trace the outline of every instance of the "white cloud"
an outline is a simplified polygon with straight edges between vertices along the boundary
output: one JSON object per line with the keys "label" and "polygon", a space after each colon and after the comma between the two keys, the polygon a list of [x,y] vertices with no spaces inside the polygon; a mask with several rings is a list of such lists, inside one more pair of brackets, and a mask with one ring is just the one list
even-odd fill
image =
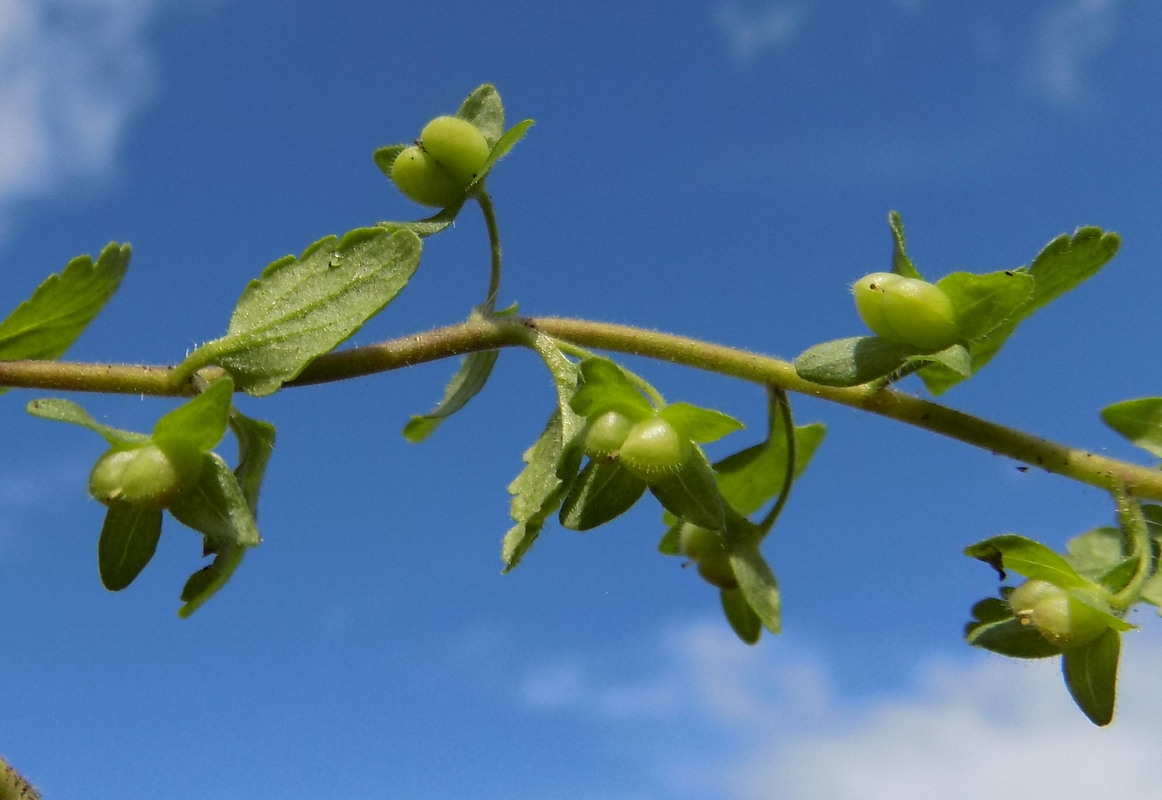
{"label": "white cloud", "polygon": [[777,3],[760,12],[748,13],[733,5],[722,6],[716,12],[715,21],[727,36],[734,57],[741,62],[749,62],[762,51],[781,46],[788,42],[799,29],[802,16],[800,8],[796,5]]}
{"label": "white cloud", "polygon": [[[675,629],[664,637],[652,674],[625,681],[603,680],[579,658],[570,659],[529,671],[521,696],[527,706],[543,712],[573,713],[585,719],[653,726],[657,734],[645,738],[640,759],[653,762],[662,793],[676,797],[711,797],[735,800],[970,800],[998,796],[1052,797],[1056,800],[1090,800],[1095,796],[1151,797],[1162,777],[1162,684],[1154,678],[1162,658],[1162,645],[1144,633],[1126,637],[1118,714],[1111,728],[1095,729],[1072,704],[1063,685],[1057,661],[1021,662],[966,653],[966,662],[930,659],[906,693],[856,701],[834,697],[825,668],[787,638],[768,640],[753,650],[740,646],[718,622]],[[707,756],[707,742],[719,749]]]}
{"label": "white cloud", "polygon": [[99,178],[110,170],[127,121],[149,94],[152,80],[148,52],[143,40],[147,22],[162,0],[0,0],[0,227],[4,224],[4,210],[17,200],[46,195],[71,180]]}
{"label": "white cloud", "polygon": [[1037,27],[1033,54],[1029,69],[1030,78],[1037,91],[1052,103],[1060,105],[1069,105],[1085,99],[1094,92],[1084,73],[1085,63],[1112,44],[1116,27],[1117,0],[1068,0],[1047,13]]}

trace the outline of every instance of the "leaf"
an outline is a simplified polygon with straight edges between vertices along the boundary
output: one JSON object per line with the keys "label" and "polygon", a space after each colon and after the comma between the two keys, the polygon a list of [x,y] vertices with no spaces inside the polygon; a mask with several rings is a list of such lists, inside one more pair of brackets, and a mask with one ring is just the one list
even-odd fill
{"label": "leaf", "polygon": [[780,594],[775,576],[758,549],[757,544],[731,545],[730,552],[730,563],[739,584],[739,590],[764,627],[773,634],[779,634],[781,627],[781,603]]}
{"label": "leaf", "polygon": [[1107,726],[1112,720],[1115,709],[1117,673],[1120,654],[1120,635],[1111,628],[1091,643],[1064,652],[1062,665],[1066,686],[1077,705],[1096,726]]}
{"label": "leaf", "polygon": [[253,520],[257,519],[257,510],[258,498],[268,462],[272,454],[276,436],[275,428],[272,424],[247,417],[236,410],[232,410],[229,423],[238,442],[239,458],[234,473]]}
{"label": "leaf", "polygon": [[31,401],[26,408],[27,412],[43,419],[66,422],[86,428],[102,436],[113,447],[119,449],[131,449],[150,442],[150,436],[141,433],[114,428],[97,422],[80,405],[68,400],[51,398]]}
{"label": "leaf", "polygon": [[[787,460],[786,436],[784,427],[776,424],[771,439],[722,459],[714,465],[719,489],[724,499],[742,515],[752,514],[777,495],[784,485]],[[795,477],[802,475],[826,433],[826,427],[821,422],[795,427]]]}
{"label": "leaf", "polygon": [[736,419],[719,411],[703,408],[686,403],[681,402],[668,405],[659,411],[659,415],[680,433],[690,440],[701,443],[714,442],[733,432],[744,429],[744,425]]}
{"label": "leaf", "polygon": [[183,588],[180,598],[184,604],[178,611],[179,618],[186,619],[196,611],[225,585],[240,564],[247,549],[239,545],[223,545],[211,564],[194,573],[187,581]]}
{"label": "leaf", "polygon": [[425,238],[439,233],[452,225],[463,206],[463,202],[444,208],[437,214],[420,220],[399,222],[395,221],[388,221],[376,223],[376,228],[382,228],[391,232],[402,230],[410,231],[420,237]]}
{"label": "leaf", "polygon": [[626,512],[639,500],[646,490],[646,483],[615,461],[591,460],[573,482],[563,502],[559,517],[562,526],[571,530],[586,531],[606,523]]}
{"label": "leaf", "polygon": [[[681,521],[675,518],[673,523],[669,525],[658,546],[658,553],[665,555],[677,556],[681,555],[680,544]],[[667,512],[665,516],[673,517]]]}
{"label": "leaf", "polygon": [[1083,577],[1096,581],[1118,565],[1123,560],[1122,533],[1117,527],[1098,527],[1075,537],[1068,542],[1066,559]]}
{"label": "leaf", "polygon": [[155,425],[152,436],[153,441],[164,450],[172,448],[188,448],[204,453],[210,451],[224,437],[229,417],[234,387],[232,380],[228,377],[214,382],[204,391],[192,399],[161,417]]}
{"label": "leaf", "polygon": [[492,84],[484,84],[477,88],[465,99],[457,112],[456,116],[469,122],[481,130],[490,147],[495,147],[503,133],[505,125],[504,109],[499,94]]}
{"label": "leaf", "polygon": [[72,259],[60,273],[51,275],[38,287],[30,298],[19,305],[0,325],[0,360],[54,360],[62,356],[79,337],[117,290],[128,267],[131,251],[130,246],[111,243],[101,251],[96,263],[87,255]]}
{"label": "leaf", "polygon": [[538,332],[533,344],[549,369],[557,392],[557,407],[537,441],[522,457],[527,466],[507,488],[512,497],[510,515],[517,524],[507,532],[502,545],[502,558],[505,564],[504,573],[515,568],[536,539],[546,520],[558,507],[580,467],[581,453],[572,444],[586,421],[570,409],[569,400],[575,394],[580,377],[579,367],[565,357],[551,337]]}
{"label": "leaf", "polygon": [[725,518],[721,495],[719,493],[713,469],[701,449],[694,445],[692,455],[674,472],[652,479],[649,483],[650,490],[666,510],[683,520],[711,530],[719,530],[725,525]]}
{"label": "leaf", "polygon": [[[463,408],[486,384],[499,354],[499,349],[473,352],[464,358],[459,369],[446,387],[443,398],[432,411],[424,415],[414,415],[403,429],[403,436],[411,443],[420,443],[432,434],[445,419]],[[498,317],[515,317],[518,308],[514,306],[492,315]],[[482,314],[477,310],[472,313],[474,318],[482,318]]]}
{"label": "leaf", "polygon": [[[974,373],[987,364],[999,351],[1021,322],[1042,307],[1096,274],[1116,254],[1121,240],[1115,233],[1107,233],[1096,227],[1078,228],[1072,236],[1064,234],[1051,241],[1034,260],[1028,269],[1011,270],[1016,274],[1026,274],[1034,279],[1033,291],[1024,304],[1011,314],[1006,322],[971,343]],[[943,366],[933,365],[921,370],[920,375],[930,392],[938,396],[964,378]]]}
{"label": "leaf", "polygon": [[1101,411],[1101,418],[1112,429],[1135,445],[1149,452],[1156,457],[1162,458],[1162,397],[1149,397],[1120,402],[1108,406]]}
{"label": "leaf", "polygon": [[580,361],[581,384],[569,403],[572,410],[583,417],[591,417],[609,410],[617,410],[638,421],[654,415],[654,408],[640,391],[629,380],[618,366],[608,359],[597,357],[591,357]]}
{"label": "leaf", "polygon": [[181,494],[168,510],[181,523],[205,535],[211,541],[248,547],[257,546],[261,541],[249,504],[234,473],[220,456],[210,453],[204,455],[204,464],[197,484]]}
{"label": "leaf", "polygon": [[948,295],[956,312],[958,327],[963,338],[971,342],[982,338],[1003,325],[1027,302],[1034,291],[1035,279],[1026,272],[1008,270],[984,274],[961,272],[952,273],[939,280],[936,285]]}
{"label": "leaf", "polygon": [[721,604],[726,617],[732,628],[741,641],[749,645],[755,645],[761,637],[762,623],[758,616],[748,603],[739,589],[721,589],[720,594]]}
{"label": "leaf", "polygon": [[502,559],[505,564],[504,573],[514,569],[535,541],[546,520],[559,506],[568,487],[558,475],[566,448],[567,437],[559,408],[553,414],[537,442],[523,454],[526,466],[507,489],[512,496],[510,515],[517,524],[508,531],[502,543]]}
{"label": "leaf", "polygon": [[983,561],[1001,572],[1009,570],[1033,579],[1043,580],[1065,589],[1077,589],[1092,590],[1100,588],[1077,573],[1068,561],[1046,546],[1027,538],[1012,534],[1007,534],[988,539],[966,548],[964,554]]}
{"label": "leaf", "polygon": [[422,252],[419,237],[403,229],[391,233],[378,227],[352,231],[339,240],[330,236],[310,246],[299,259],[288,257],[269,265],[259,279],[252,281],[243,293],[234,312],[226,336],[200,347],[178,369],[187,372],[216,363],[229,371],[240,388],[250,394],[260,396],[274,393],[283,383],[297,376],[308,363],[348,339],[402,290],[417,267]]}
{"label": "leaf", "polygon": [[1039,659],[1059,655],[1062,651],[1046,639],[1032,626],[1024,625],[1010,614],[1007,619],[971,623],[966,627],[965,638],[969,644],[1008,657],[1026,659]]}
{"label": "leaf", "polygon": [[943,350],[932,353],[920,354],[913,356],[909,359],[905,369],[912,364],[921,364],[925,363],[938,364],[965,378],[970,377],[973,369],[971,355],[968,349],[962,344],[956,343]]}
{"label": "leaf", "polygon": [[106,514],[98,545],[98,566],[103,585],[110,591],[119,591],[129,586],[153,557],[160,537],[162,522],[162,511],[119,503],[110,506]]}
{"label": "leaf", "polygon": [[894,343],[876,336],[867,336],[836,340],[812,346],[797,357],[794,362],[795,371],[803,379],[826,386],[845,387],[860,385],[893,373],[919,352],[915,347]]}
{"label": "leaf", "polygon": [[889,223],[893,238],[893,246],[892,267],[893,271],[907,278],[922,279],[921,275],[907,255],[906,246],[906,238],[901,215],[894,210],[889,213]]}
{"label": "leaf", "polygon": [[513,147],[520,141],[528,130],[535,122],[531,119],[526,119],[511,128],[493,145],[489,155],[479,171],[479,175],[468,188],[472,192],[472,187],[480,184],[490,172],[497,162],[510,152]]}

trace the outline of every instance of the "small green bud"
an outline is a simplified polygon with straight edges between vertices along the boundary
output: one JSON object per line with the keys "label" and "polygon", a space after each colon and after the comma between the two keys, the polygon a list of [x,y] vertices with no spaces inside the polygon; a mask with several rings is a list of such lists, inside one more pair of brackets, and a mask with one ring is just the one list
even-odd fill
{"label": "small green bud", "polygon": [[422,205],[444,208],[460,202],[464,199],[465,193],[464,189],[453,176],[418,146],[409,146],[399,154],[392,165],[391,176],[398,189],[408,198]]}
{"label": "small green bud", "polygon": [[1087,644],[1102,635],[1109,627],[1109,621],[1103,613],[1072,596],[1068,591],[1045,581],[1030,580],[1013,591],[1009,598],[1010,607],[1022,624],[1031,625],[1047,640],[1059,648],[1068,649]]}
{"label": "small green bud", "polygon": [[633,425],[621,446],[619,453],[620,462],[631,472],[648,481],[677,471],[690,457],[694,447],[689,439],[682,435],[668,422],[659,415]]}
{"label": "small green bud", "polygon": [[454,116],[441,116],[428,123],[421,133],[420,144],[427,154],[448,172],[463,190],[477,178],[489,155],[490,148],[482,132],[472,123]]}
{"label": "small green bud", "polygon": [[125,503],[151,509],[165,509],[198,477],[202,461],[185,458],[174,459],[152,443],[132,449],[110,450],[99,459],[90,474],[89,493],[102,504]]}
{"label": "small green bud", "polygon": [[872,273],[853,284],[853,293],[858,313],[866,325],[881,338],[927,350],[941,350],[955,343],[960,337],[955,309],[949,296],[937,286],[922,280],[907,278],[891,273]]}
{"label": "small green bud", "polygon": [[610,410],[595,416],[588,421],[582,437],[584,452],[591,458],[606,458],[616,455],[635,424],[633,420],[618,411]]}

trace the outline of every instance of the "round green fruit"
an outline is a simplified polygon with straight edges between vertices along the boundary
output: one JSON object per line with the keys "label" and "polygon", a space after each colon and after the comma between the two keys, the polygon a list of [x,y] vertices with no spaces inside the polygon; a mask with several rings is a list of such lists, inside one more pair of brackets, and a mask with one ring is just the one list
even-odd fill
{"label": "round green fruit", "polygon": [[682,435],[668,422],[659,415],[633,425],[621,446],[619,453],[620,462],[629,470],[640,477],[647,480],[671,473],[679,469],[692,456],[693,446],[689,439]]}
{"label": "round green fruit", "polygon": [[1109,627],[1109,620],[1105,614],[1075,598],[1066,590],[1044,581],[1032,580],[1015,589],[1009,599],[1010,606],[1022,624],[1031,625],[1046,639],[1057,647],[1068,649],[1088,644],[1104,633]]}
{"label": "round green fruit", "polygon": [[188,465],[181,467],[173,459],[154,444],[150,443],[133,449],[125,450],[110,450],[99,459],[90,474],[89,493],[102,504],[125,503],[151,509],[165,509],[197,478]]}
{"label": "round green fruit", "polygon": [[955,343],[960,337],[956,311],[949,296],[934,284],[889,273],[873,273],[858,281],[853,287],[857,311],[869,329],[884,339],[926,350],[941,350]]}
{"label": "round green fruit", "polygon": [[697,569],[700,576],[709,583],[721,589],[738,589],[738,582],[730,562],[729,556],[725,552],[719,555],[710,556],[699,561]]}
{"label": "round green fruit", "polygon": [[464,189],[477,178],[489,155],[490,148],[483,134],[476,126],[465,120],[451,116],[441,116],[428,123],[421,132],[420,143],[423,149],[458,182]]}
{"label": "round green fruit", "polygon": [[700,561],[725,555],[727,551],[725,542],[720,534],[714,531],[688,523],[682,523],[679,533],[679,550],[681,554],[695,561]]}
{"label": "round green fruit", "polygon": [[460,185],[452,175],[418,146],[411,146],[404,149],[397,157],[392,165],[391,176],[398,189],[408,198],[422,205],[442,208],[454,205],[462,201],[465,195],[464,186]]}
{"label": "round green fruit", "polygon": [[588,420],[582,439],[585,454],[592,458],[608,458],[618,453],[635,423],[630,418],[619,412],[611,410],[598,415]]}

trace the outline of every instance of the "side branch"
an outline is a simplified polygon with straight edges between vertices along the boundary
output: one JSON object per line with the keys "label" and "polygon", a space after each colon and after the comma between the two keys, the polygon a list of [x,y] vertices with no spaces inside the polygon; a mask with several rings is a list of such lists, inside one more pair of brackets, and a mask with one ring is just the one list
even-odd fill
{"label": "side branch", "polygon": [[[498,347],[530,346],[535,330],[583,347],[638,355],[676,363],[834,402],[904,422],[1111,492],[1123,487],[1138,498],[1162,501],[1162,472],[1055,443],[890,389],[877,389],[869,385],[847,388],[825,387],[801,379],[787,361],[684,337],[619,325],[557,318],[478,319],[372,345],[333,352],[316,359],[288,387],[344,380]],[[191,393],[188,383],[174,381],[172,367],[99,365],[56,362],[0,362],[0,386],[77,391],[174,396]],[[217,368],[202,371],[203,377],[213,380]]]}

